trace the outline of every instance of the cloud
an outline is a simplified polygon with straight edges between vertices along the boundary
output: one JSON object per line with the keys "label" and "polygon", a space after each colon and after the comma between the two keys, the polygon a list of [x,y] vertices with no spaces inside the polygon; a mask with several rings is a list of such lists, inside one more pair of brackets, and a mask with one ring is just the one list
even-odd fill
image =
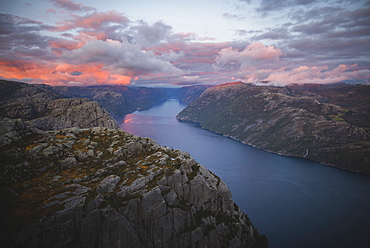
{"label": "cloud", "polygon": [[231,47],[225,48],[220,50],[216,59],[216,65],[219,67],[225,67],[225,66],[229,68],[242,67],[242,68],[250,66],[254,66],[262,63],[266,64],[278,62],[281,55],[283,55],[281,50],[277,49],[272,46],[266,46],[261,43],[252,43],[244,48],[244,50],[239,51]]}
{"label": "cloud", "polygon": [[[39,21],[0,13],[0,38],[5,41],[0,44],[0,76],[4,77],[57,85],[66,85],[82,83],[87,85],[98,84],[128,84],[132,81],[155,84],[175,83],[180,84],[215,84],[238,80],[257,83],[266,79],[275,84],[318,82],[323,83],[350,80],[369,80],[369,47],[370,41],[369,31],[370,23],[370,7],[360,1],[334,1],[330,5],[307,0],[269,1],[260,1],[240,0],[239,5],[247,10],[257,6],[259,12],[257,18],[264,16],[265,20],[258,19],[255,21],[262,23],[272,16],[276,22],[264,28],[256,23],[255,30],[251,30],[246,26],[235,26],[236,34],[243,36],[243,40],[228,42],[218,42],[209,38],[202,39],[192,32],[176,33],[170,25],[162,21],[149,22],[141,21],[133,21],[123,14],[116,11],[99,12],[74,0],[51,0],[55,7],[46,12],[63,14],[64,18],[55,25],[46,25]],[[233,20],[239,20],[243,15],[235,15],[231,12],[224,11],[223,17]],[[238,14],[253,16],[253,12],[242,12]]]}
{"label": "cloud", "polygon": [[170,52],[162,53],[161,55],[157,56],[159,58],[166,61],[173,62],[177,61],[185,56],[185,53],[182,51],[180,51],[177,53],[172,50],[168,51]]}
{"label": "cloud", "polygon": [[168,76],[179,76],[184,74],[185,72],[171,64],[169,61],[163,60],[160,56],[156,56],[152,51],[143,51],[139,45],[129,43],[127,40],[119,41],[109,40],[105,41],[99,40],[94,40],[79,48],[64,54],[63,58],[71,63],[80,64],[103,64],[104,67],[116,73],[129,76],[148,75],[164,74]]}
{"label": "cloud", "polygon": [[95,8],[88,6],[84,6],[83,4],[79,3],[74,3],[73,1],[67,0],[48,0],[56,6],[62,9],[65,9],[69,11],[90,11],[95,10]]}
{"label": "cloud", "polygon": [[55,38],[39,34],[41,31],[45,31],[50,30],[51,26],[38,22],[28,19],[14,16],[9,14],[0,14],[0,39],[7,42],[2,42],[0,46],[0,52],[2,55],[2,59],[20,58],[23,60],[34,58],[41,56],[45,56],[45,59],[51,59],[48,52],[49,48],[48,46],[49,42]]}
{"label": "cloud", "polygon": [[227,12],[228,13],[225,13],[221,16],[224,18],[231,20],[238,20],[240,21],[245,19],[246,17],[240,15],[234,14]]}
{"label": "cloud", "polygon": [[265,12],[278,11],[287,8],[296,8],[299,6],[304,6],[311,5],[319,0],[294,0],[276,1],[266,0],[262,0],[258,2],[260,3],[259,7],[256,10],[260,12]]}
{"label": "cloud", "polygon": [[[261,81],[267,81],[269,85],[281,86],[291,84],[326,84],[346,81],[349,80],[367,80],[370,76],[370,69],[358,69],[358,66],[355,64],[351,65],[347,65],[341,64],[336,67],[331,69],[326,66],[300,66],[293,68],[281,68],[273,70],[272,69],[266,70],[258,70],[250,71],[250,73],[245,75],[243,81],[256,84],[261,84]],[[264,82],[263,85],[267,85]]]}
{"label": "cloud", "polygon": [[170,37],[172,31],[172,27],[161,22],[155,22],[154,24],[150,25],[147,23],[142,21],[140,25],[137,25],[130,28],[130,33],[134,39],[134,41],[144,47],[148,47],[156,45],[160,43],[160,42],[167,41]]}
{"label": "cloud", "polygon": [[57,13],[56,10],[52,9],[48,9],[47,8],[46,13],[56,14]]}
{"label": "cloud", "polygon": [[96,29],[101,29],[109,26],[113,24],[127,25],[129,19],[121,14],[115,11],[110,11],[106,12],[96,12],[83,16],[72,15],[72,19],[61,22],[55,27],[54,31],[65,31],[79,28]]}

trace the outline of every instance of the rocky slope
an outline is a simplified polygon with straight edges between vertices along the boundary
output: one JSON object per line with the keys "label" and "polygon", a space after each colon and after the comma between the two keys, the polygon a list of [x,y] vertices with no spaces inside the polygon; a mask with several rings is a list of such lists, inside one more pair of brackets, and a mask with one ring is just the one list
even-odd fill
{"label": "rocky slope", "polygon": [[[360,112],[356,107],[348,108],[343,108],[335,104],[328,103],[328,98],[316,93],[305,91],[296,87],[286,87],[282,88],[272,87],[258,87],[240,83],[233,83],[210,88],[178,115],[178,119],[184,121],[191,121],[200,123],[202,127],[225,135],[262,149],[284,155],[302,157],[341,168],[370,174],[370,136],[368,131],[365,127],[368,120],[360,119],[355,116]],[[355,121],[350,123],[353,115]]]}
{"label": "rocky slope", "polygon": [[0,84],[0,117],[7,117],[13,119],[21,118],[26,125],[43,130],[53,130],[71,127],[86,128],[98,126],[113,128],[119,128],[117,123],[97,102],[79,98],[62,98],[49,89],[23,83],[2,81]]}
{"label": "rocky slope", "polygon": [[119,130],[104,128],[80,129],[75,128],[52,131],[34,132],[23,129],[13,123],[4,121],[0,124],[18,135],[18,139],[1,147],[2,164],[0,169],[1,195],[1,224],[0,247],[237,247],[266,247],[266,239],[260,236],[249,220],[233,202],[230,191],[223,181],[194,160],[185,152],[160,146],[150,139],[131,135]]}
{"label": "rocky slope", "polygon": [[[0,187],[0,247],[267,247],[267,241],[264,236],[260,236],[247,217],[233,201],[230,191],[222,180],[192,159],[188,153],[159,146],[153,140],[128,134],[120,130],[112,118],[95,102],[77,98],[63,99],[45,87],[38,87],[21,83],[9,84],[0,84]],[[89,128],[94,125],[101,126]]]}
{"label": "rocky slope", "polygon": [[207,88],[211,87],[213,86],[203,85],[196,85],[194,86],[189,86],[181,87],[179,90],[179,100],[184,103],[188,105],[189,104],[200,96]]}

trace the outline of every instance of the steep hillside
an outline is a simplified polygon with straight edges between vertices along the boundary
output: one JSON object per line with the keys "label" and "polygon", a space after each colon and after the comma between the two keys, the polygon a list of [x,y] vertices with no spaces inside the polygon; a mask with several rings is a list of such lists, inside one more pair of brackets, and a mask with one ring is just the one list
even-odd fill
{"label": "steep hillside", "polygon": [[19,118],[23,120],[26,125],[43,130],[53,130],[71,127],[86,128],[100,126],[100,127],[119,128],[117,123],[97,102],[79,98],[73,98],[63,99],[58,95],[49,89],[23,83],[2,81],[0,84],[0,117],[7,117],[13,119]]}
{"label": "steep hillside", "polygon": [[179,89],[179,100],[184,103],[187,104],[189,104],[200,96],[207,88],[211,87],[213,86],[200,85],[196,85],[194,86],[189,86],[183,87]]}
{"label": "steep hillside", "polygon": [[122,131],[105,128],[79,129],[67,129],[35,133],[13,128],[20,138],[1,147],[2,162],[0,167],[2,227],[0,237],[0,247],[184,247],[266,247],[266,239],[259,236],[248,219],[233,202],[230,191],[223,181],[194,160],[185,152],[160,146],[150,139],[131,135]]}
{"label": "steep hillside", "polygon": [[[327,164],[354,171],[359,171],[370,174],[370,137],[368,131],[364,128],[368,120],[361,120],[357,118],[355,123],[362,125],[356,126],[350,122],[348,116],[357,114],[356,108],[350,109],[343,108],[338,105],[318,101],[319,95],[295,88],[295,93],[291,88],[259,87],[238,83],[213,87],[205,91],[202,95],[179,114],[177,118],[183,121],[191,121],[200,123],[202,127],[225,135],[265,150],[285,155],[303,157]],[[347,121],[342,117],[347,116]]]}
{"label": "steep hillside", "polygon": [[91,100],[96,101],[100,104],[114,117],[121,117],[126,114],[134,111],[138,109],[147,109],[155,105],[168,99],[168,95],[164,89],[139,87],[115,86],[109,86],[73,87],[57,86],[59,87],[50,87],[51,90],[62,97],[69,97],[87,98]]}

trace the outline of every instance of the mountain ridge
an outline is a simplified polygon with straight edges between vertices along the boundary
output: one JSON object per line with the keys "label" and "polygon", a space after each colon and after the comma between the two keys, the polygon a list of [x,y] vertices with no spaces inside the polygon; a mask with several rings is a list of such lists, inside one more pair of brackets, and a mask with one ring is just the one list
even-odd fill
{"label": "mountain ridge", "polygon": [[[356,108],[346,109],[336,104],[331,103],[327,99],[319,101],[322,96],[311,92],[298,89],[293,86],[287,87],[254,86],[240,83],[217,86],[207,89],[199,98],[178,114],[177,118],[182,121],[190,121],[199,123],[204,128],[238,140],[246,144],[279,154],[306,158],[326,164],[349,170],[370,173],[369,161],[370,137],[367,130],[368,122],[355,116],[359,113],[363,116],[370,116],[365,110]],[[354,123],[361,123],[363,127],[354,126]],[[369,88],[364,86],[365,90]]]}

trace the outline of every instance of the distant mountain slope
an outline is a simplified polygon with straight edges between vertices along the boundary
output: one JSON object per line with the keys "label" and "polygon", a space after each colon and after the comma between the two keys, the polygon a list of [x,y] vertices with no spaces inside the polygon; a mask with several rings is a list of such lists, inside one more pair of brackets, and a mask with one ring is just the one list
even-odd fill
{"label": "distant mountain slope", "polygon": [[[235,83],[209,88],[204,93],[177,116],[178,120],[198,122],[205,128],[225,135],[262,149],[285,155],[303,157],[327,164],[354,171],[359,171],[370,174],[370,136],[366,128],[369,120],[355,117],[360,111],[363,116],[367,116],[366,107],[353,101],[350,108],[344,108],[328,102],[335,102],[339,97],[331,97],[315,92],[305,90],[300,87],[260,87],[239,83]],[[356,98],[354,89],[359,86],[349,86],[346,93],[351,92],[350,96]],[[358,93],[368,90],[370,86],[364,86]],[[326,90],[324,94],[331,95]]]}
{"label": "distant mountain slope", "polygon": [[184,103],[187,104],[189,104],[200,96],[207,88],[211,87],[213,86],[203,85],[195,85],[193,86],[189,86],[181,87],[179,90],[179,100]]}
{"label": "distant mountain slope", "polygon": [[121,86],[102,86],[80,87],[72,86],[74,87],[59,86],[55,87],[45,86],[57,94],[62,97],[69,97],[87,98],[99,102],[112,116],[117,118],[134,111],[138,109],[147,109],[168,99],[169,97],[166,90],[158,88],[133,87]]}
{"label": "distant mountain slope", "polygon": [[72,98],[64,99],[47,88],[41,88],[36,86],[23,83],[2,81],[0,84],[0,117],[7,117],[12,119],[21,118],[28,126],[44,130],[53,130],[72,127],[85,128],[100,126],[118,129],[119,127],[117,123],[97,102],[79,98]]}

